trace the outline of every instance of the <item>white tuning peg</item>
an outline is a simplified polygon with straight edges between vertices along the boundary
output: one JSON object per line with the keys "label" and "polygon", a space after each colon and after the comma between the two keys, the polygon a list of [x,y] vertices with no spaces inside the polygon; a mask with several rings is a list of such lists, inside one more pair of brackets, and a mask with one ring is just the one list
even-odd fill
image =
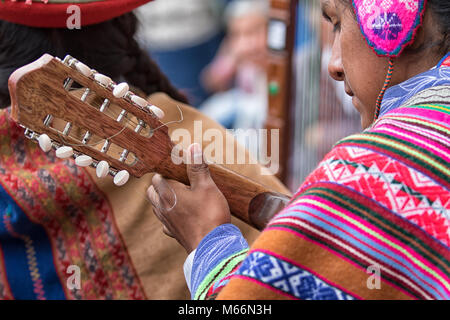
{"label": "white tuning peg", "polygon": [[164,118],[165,114],[164,111],[157,107],[153,105],[151,105],[148,107],[151,112],[152,112],[160,119]]}
{"label": "white tuning peg", "polygon": [[52,142],[48,135],[44,134],[43,134],[39,136],[38,141],[40,148],[45,152],[47,152],[51,150],[52,146]]}
{"label": "white tuning peg", "polygon": [[130,176],[127,170],[122,170],[115,175],[114,180],[114,184],[118,186],[122,186],[128,182]]}
{"label": "white tuning peg", "polygon": [[87,77],[90,77],[92,74],[93,73],[91,69],[86,65],[81,62],[77,62],[75,65],[75,68],[80,72]]}
{"label": "white tuning peg", "polygon": [[129,85],[126,83],[121,83],[117,85],[116,85],[113,91],[113,95],[118,98],[123,98],[125,95],[129,90]]}
{"label": "white tuning peg", "polygon": [[94,79],[99,83],[106,87],[108,87],[113,82],[112,79],[102,74],[98,73],[97,72],[94,76]]}
{"label": "white tuning peg", "polygon": [[132,95],[131,97],[131,101],[136,104],[142,108],[145,108],[149,103],[144,99],[136,95]]}
{"label": "white tuning peg", "polygon": [[71,147],[67,146],[65,146],[58,148],[56,151],[56,155],[58,158],[62,158],[62,159],[71,157],[73,154],[73,149]]}
{"label": "white tuning peg", "polygon": [[108,175],[109,171],[109,166],[108,162],[107,162],[103,160],[98,163],[96,169],[96,174],[98,178],[104,178]]}
{"label": "white tuning peg", "polygon": [[75,160],[76,165],[77,165],[81,167],[86,167],[92,164],[93,160],[90,156],[84,155],[79,155]]}

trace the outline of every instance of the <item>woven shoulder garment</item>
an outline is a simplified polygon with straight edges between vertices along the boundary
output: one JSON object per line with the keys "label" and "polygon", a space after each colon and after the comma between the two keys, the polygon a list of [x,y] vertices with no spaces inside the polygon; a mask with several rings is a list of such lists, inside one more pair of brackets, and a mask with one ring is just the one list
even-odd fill
{"label": "woven shoulder garment", "polygon": [[440,94],[450,86],[428,88],[413,98],[413,105],[400,107],[385,114],[369,129],[362,133],[345,138],[336,145],[304,183],[291,201],[289,206],[275,217],[250,249],[237,250],[220,261],[193,289],[193,297],[197,299],[333,299],[450,299],[450,111],[450,97]]}

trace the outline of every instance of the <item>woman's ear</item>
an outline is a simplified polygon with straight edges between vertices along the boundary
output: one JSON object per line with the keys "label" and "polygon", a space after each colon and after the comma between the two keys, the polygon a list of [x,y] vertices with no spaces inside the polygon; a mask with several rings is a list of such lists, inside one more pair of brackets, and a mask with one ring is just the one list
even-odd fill
{"label": "woman's ear", "polygon": [[[397,60],[396,65],[396,73],[401,70],[402,61],[405,65],[405,72],[411,76],[433,67],[437,64],[442,57],[440,54],[440,46],[443,40],[441,32],[436,26],[433,13],[431,9],[427,9],[423,17],[423,24],[417,29],[414,42],[407,47],[404,50]],[[417,62],[421,60],[421,64]]]}
{"label": "woman's ear", "polygon": [[428,8],[425,13],[423,17],[423,22],[416,32],[415,41],[407,47],[404,52],[407,54],[418,55],[416,54],[429,56],[429,55],[438,50],[437,46],[442,40],[442,36],[440,30],[436,26],[434,15],[431,9]]}

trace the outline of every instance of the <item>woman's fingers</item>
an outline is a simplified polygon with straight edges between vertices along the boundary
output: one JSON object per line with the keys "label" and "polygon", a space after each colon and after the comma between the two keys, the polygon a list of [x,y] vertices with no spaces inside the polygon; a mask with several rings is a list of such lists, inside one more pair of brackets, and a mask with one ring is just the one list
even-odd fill
{"label": "woman's fingers", "polygon": [[201,184],[205,184],[212,181],[210,175],[208,165],[204,159],[201,147],[198,143],[191,144],[188,149],[190,158],[189,164],[188,162],[187,166],[187,172],[190,183],[191,188],[194,189]]}
{"label": "woman's fingers", "polygon": [[158,208],[160,205],[159,196],[156,191],[153,185],[151,185],[147,190],[147,196],[150,201],[154,207]]}
{"label": "woman's fingers", "polygon": [[170,183],[159,174],[155,174],[152,179],[153,187],[154,192],[155,190],[156,196],[154,196],[157,200],[156,204],[160,210],[165,211],[170,209],[174,207],[176,203],[176,195],[174,190]]}
{"label": "woman's fingers", "polygon": [[163,228],[163,233],[172,238],[175,238],[175,236],[170,232],[168,228],[164,225]]}
{"label": "woman's fingers", "polygon": [[153,206],[153,211],[156,216],[163,224],[163,233],[170,237],[175,238],[166,225],[168,222],[165,217],[161,212],[159,208],[159,196],[153,186],[153,185],[148,188],[147,193],[148,197],[150,200]]}

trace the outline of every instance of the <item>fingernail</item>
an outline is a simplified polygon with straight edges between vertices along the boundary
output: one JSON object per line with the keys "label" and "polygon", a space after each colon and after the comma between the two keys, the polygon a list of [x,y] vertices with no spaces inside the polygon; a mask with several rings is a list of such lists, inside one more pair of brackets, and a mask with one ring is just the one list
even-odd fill
{"label": "fingernail", "polygon": [[201,146],[197,143],[194,143],[191,150],[194,162],[194,164],[201,164],[203,159],[203,155]]}
{"label": "fingernail", "polygon": [[159,183],[162,179],[161,175],[156,173],[153,177],[152,179],[152,183],[155,184]]}
{"label": "fingernail", "polygon": [[148,189],[148,196],[150,200],[152,203],[153,204],[157,203],[156,202],[156,191],[153,186],[150,186]]}

